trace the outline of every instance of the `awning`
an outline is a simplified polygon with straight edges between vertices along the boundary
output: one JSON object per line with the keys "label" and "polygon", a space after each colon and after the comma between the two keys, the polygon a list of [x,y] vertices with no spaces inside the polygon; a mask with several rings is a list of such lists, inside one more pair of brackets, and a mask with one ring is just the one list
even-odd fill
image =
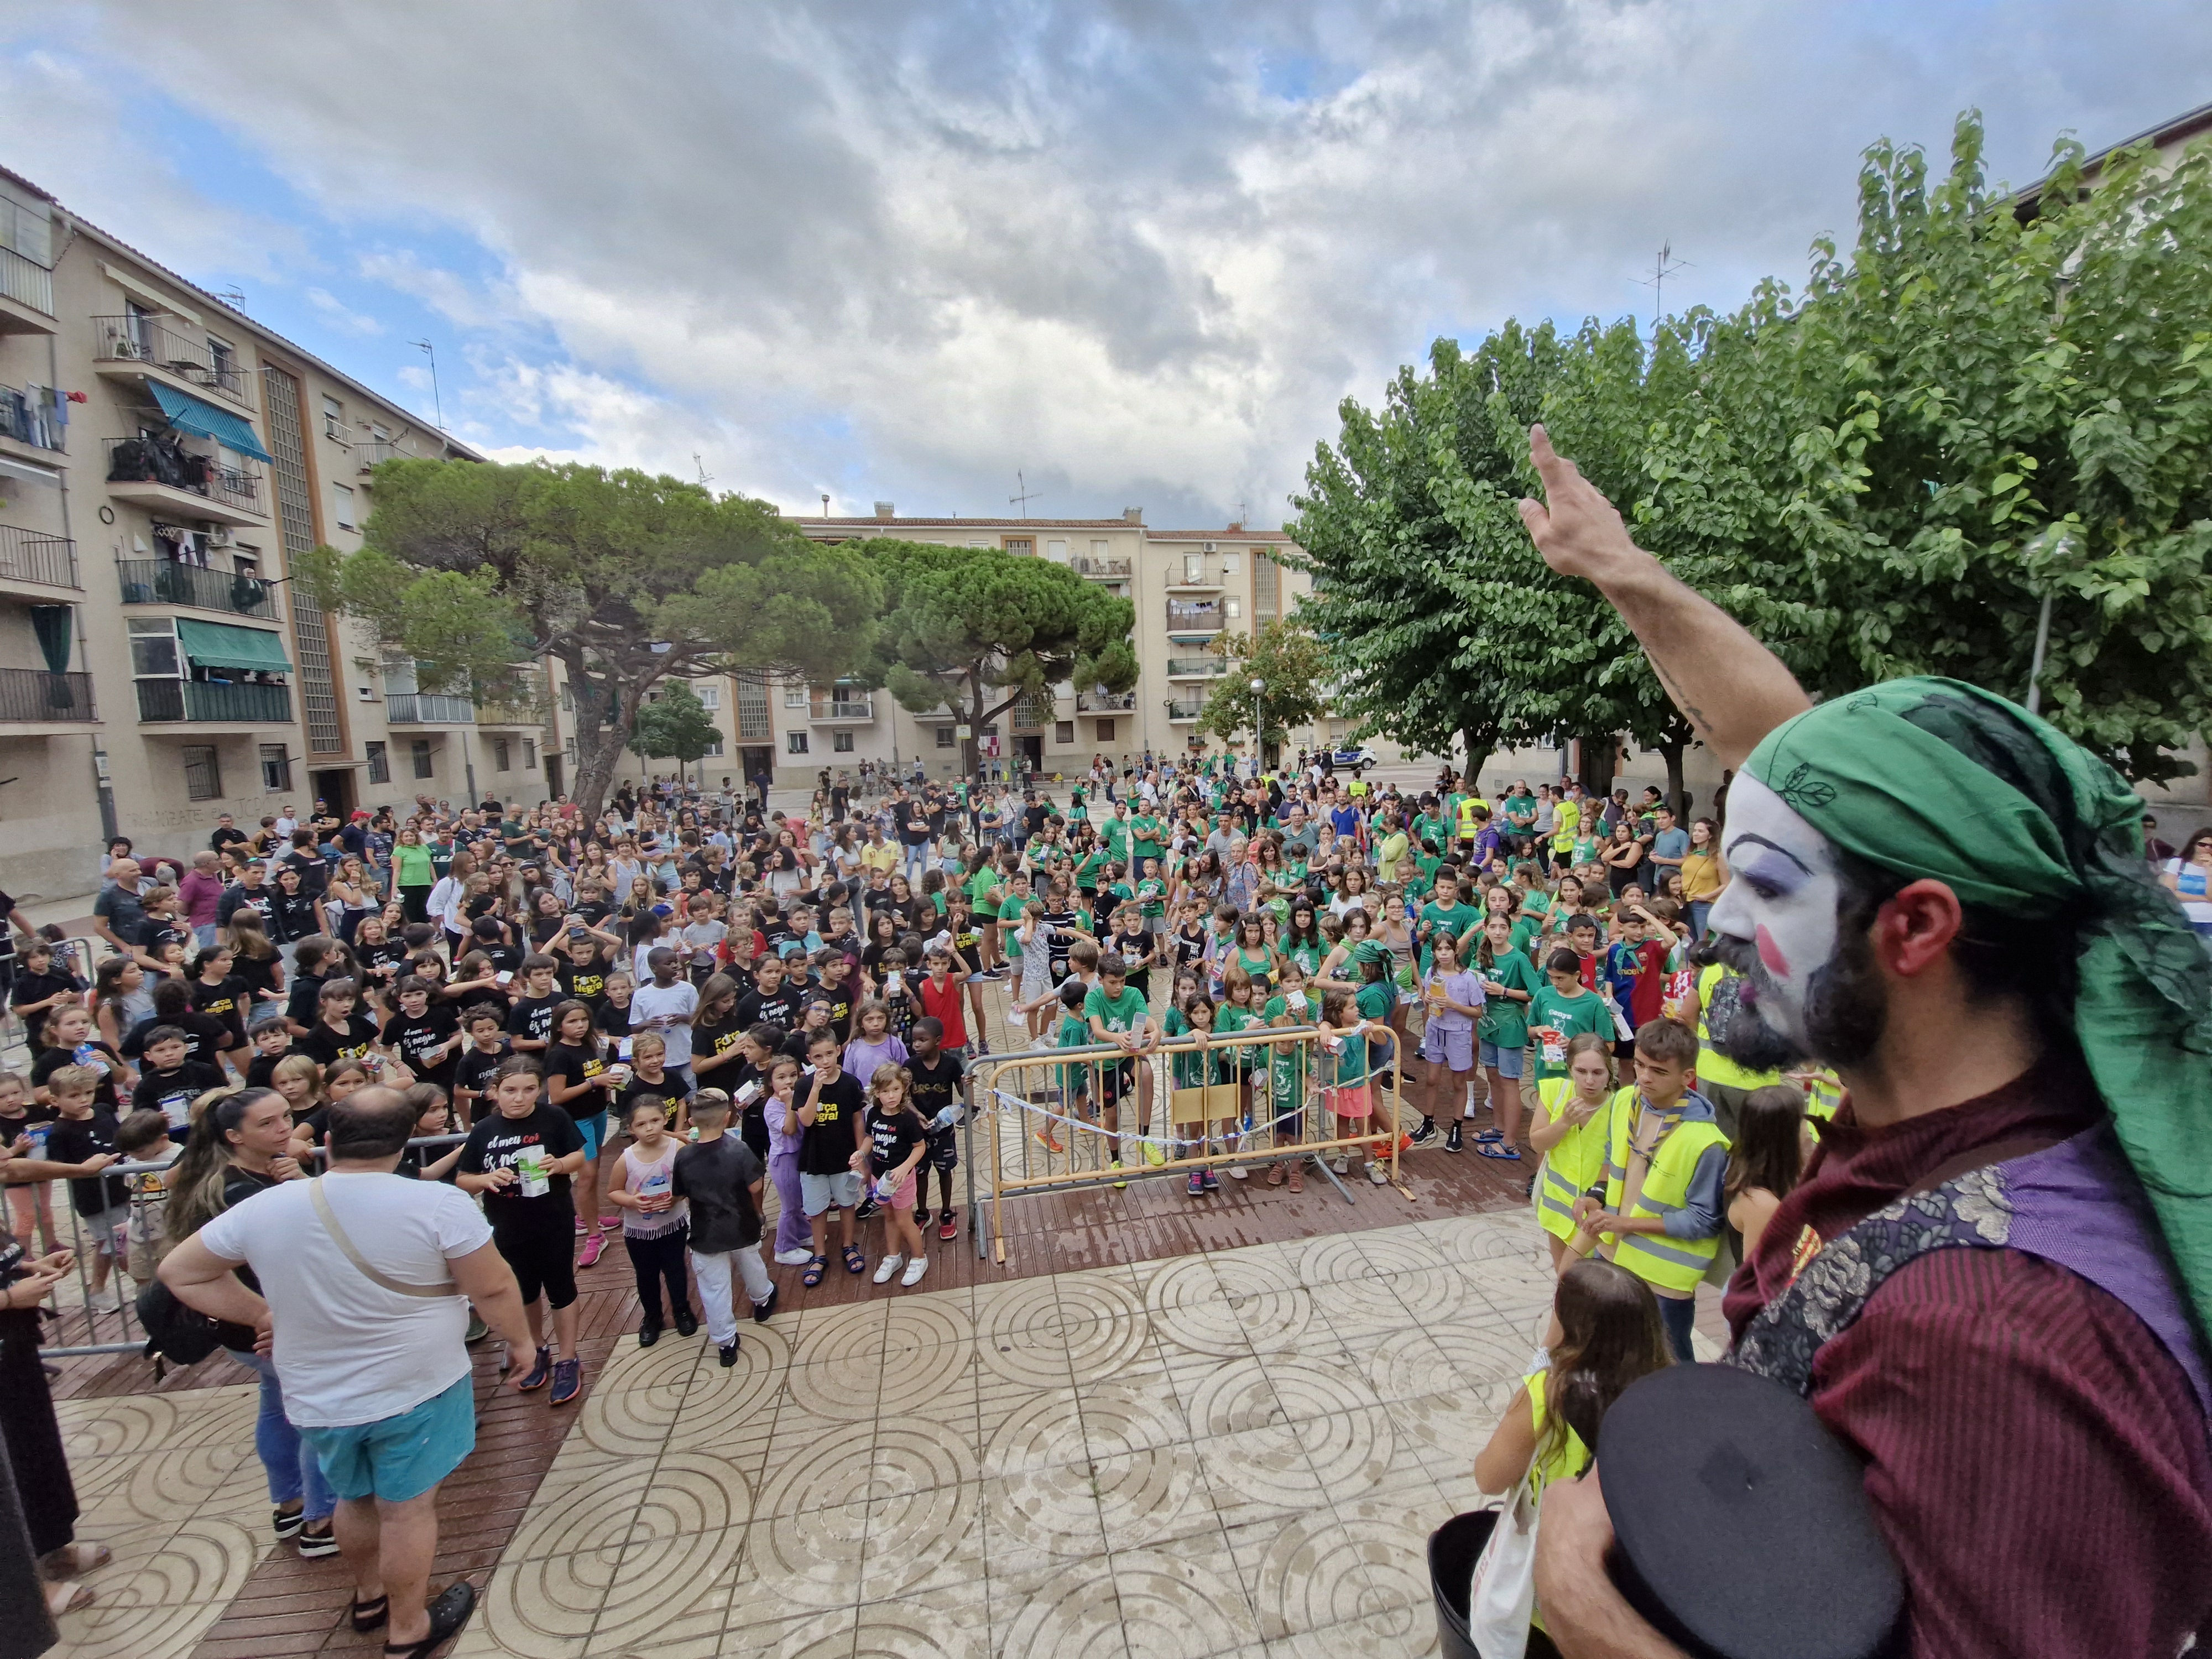
{"label": "awning", "polygon": [[179,646],[193,666],[290,674],[295,671],[286,657],[281,635],[270,631],[179,618],[175,623]]}
{"label": "awning", "polygon": [[149,387],[173,428],[208,438],[236,453],[265,463],[273,459],[258,441],[247,421],[192,395],[149,379]]}
{"label": "awning", "polygon": [[58,470],[8,456],[0,456],[0,474],[58,489],[63,482]]}

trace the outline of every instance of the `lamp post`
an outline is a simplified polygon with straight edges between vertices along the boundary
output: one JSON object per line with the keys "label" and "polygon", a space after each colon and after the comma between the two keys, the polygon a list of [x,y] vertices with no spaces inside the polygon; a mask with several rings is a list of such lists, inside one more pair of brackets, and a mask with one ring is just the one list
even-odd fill
{"label": "lamp post", "polygon": [[1256,676],[1249,682],[1255,702],[1255,746],[1252,771],[1253,779],[1256,783],[1261,774],[1264,730],[1262,718],[1262,698],[1265,688],[1265,680]]}

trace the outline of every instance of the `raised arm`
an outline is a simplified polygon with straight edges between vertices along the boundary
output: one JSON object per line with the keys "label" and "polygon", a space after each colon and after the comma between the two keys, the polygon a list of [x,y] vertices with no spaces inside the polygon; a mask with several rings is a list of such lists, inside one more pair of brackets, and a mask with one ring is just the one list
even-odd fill
{"label": "raised arm", "polygon": [[1665,569],[1656,556],[1633,544],[1618,510],[1566,459],[1557,455],[1541,424],[1531,428],[1531,459],[1543,481],[1546,503],[1523,499],[1518,507],[1533,538],[1552,569],[1591,580],[1629,623],[1669,696],[1724,767],[1738,768],[1768,732],[1812,705],[1785,665],[1742,626]]}

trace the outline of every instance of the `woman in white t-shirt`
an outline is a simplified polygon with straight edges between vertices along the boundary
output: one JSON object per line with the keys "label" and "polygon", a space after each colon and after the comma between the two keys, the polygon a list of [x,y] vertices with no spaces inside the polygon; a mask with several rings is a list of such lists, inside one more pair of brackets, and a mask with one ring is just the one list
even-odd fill
{"label": "woman in white t-shirt", "polygon": [[2179,857],[2166,861],[2160,880],[2169,891],[2177,895],[2193,928],[2212,951],[2212,826],[2197,830],[2181,850]]}

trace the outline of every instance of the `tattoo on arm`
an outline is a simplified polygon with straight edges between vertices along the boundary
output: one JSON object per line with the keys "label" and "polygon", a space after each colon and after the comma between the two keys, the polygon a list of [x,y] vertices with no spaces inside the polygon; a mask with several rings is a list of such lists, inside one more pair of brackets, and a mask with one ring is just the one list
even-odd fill
{"label": "tattoo on arm", "polygon": [[1653,667],[1663,687],[1685,715],[1699,732],[1708,737],[1712,735],[1712,726],[1701,710],[1687,702],[1686,694],[1664,665],[1656,658],[1651,658]]}

